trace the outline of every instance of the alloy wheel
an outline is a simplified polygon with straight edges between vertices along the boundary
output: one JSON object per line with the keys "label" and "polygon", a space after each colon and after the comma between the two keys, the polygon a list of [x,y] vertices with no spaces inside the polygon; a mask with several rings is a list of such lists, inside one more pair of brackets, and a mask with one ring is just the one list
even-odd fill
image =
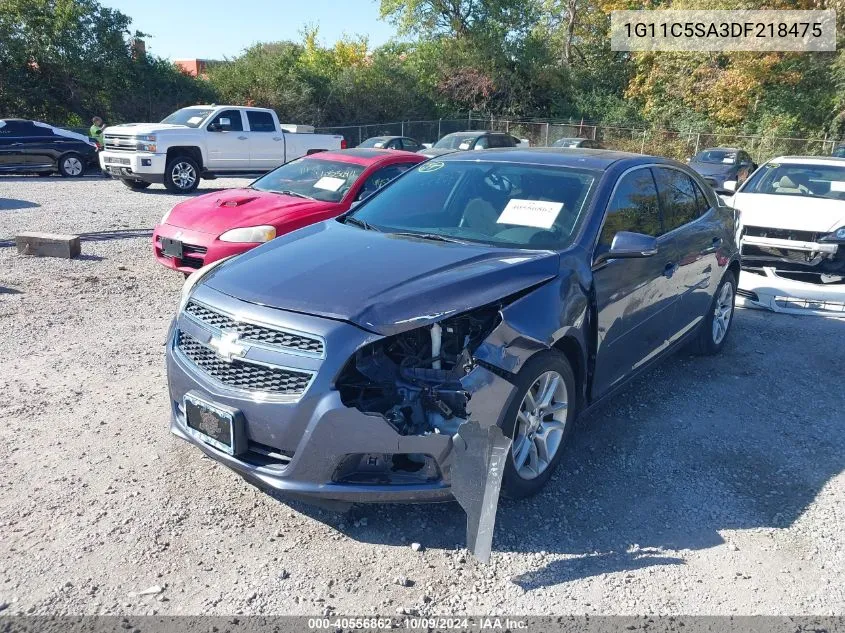
{"label": "alloy wheel", "polygon": [[190,163],[184,162],[178,162],[171,168],[171,178],[174,184],[180,189],[189,189],[196,182],[196,172],[194,167]]}
{"label": "alloy wheel", "polygon": [[733,310],[733,297],[734,293],[733,286],[730,282],[723,283],[723,285],[716,299],[714,311],[713,323],[712,328],[713,341],[717,346],[722,342],[727,334],[731,321]]}
{"label": "alloy wheel", "polygon": [[511,453],[515,469],[520,477],[527,480],[534,479],[544,472],[554,459],[561,446],[567,422],[568,404],[568,394],[564,378],[557,371],[547,371],[539,376],[527,391],[518,410]]}
{"label": "alloy wheel", "polygon": [[72,156],[64,159],[63,163],[64,171],[70,176],[77,176],[81,175],[83,171],[83,167],[82,162],[77,158]]}

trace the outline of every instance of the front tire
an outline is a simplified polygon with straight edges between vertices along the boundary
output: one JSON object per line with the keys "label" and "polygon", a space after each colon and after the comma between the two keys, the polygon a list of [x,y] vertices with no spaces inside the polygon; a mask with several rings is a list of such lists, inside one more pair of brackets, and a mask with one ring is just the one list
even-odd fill
{"label": "front tire", "polygon": [[737,282],[733,271],[727,271],[717,289],[709,308],[701,324],[697,339],[694,345],[694,351],[700,355],[714,355],[721,352],[728,338],[733,320],[735,309],[736,287]]}
{"label": "front tire", "polygon": [[62,155],[58,162],[58,169],[62,177],[68,177],[72,178],[83,177],[85,170],[85,166],[83,160],[79,154],[73,153]]}
{"label": "front tire", "polygon": [[506,463],[502,486],[502,493],[513,500],[529,497],[539,492],[549,479],[560,461],[565,445],[574,425],[578,402],[575,378],[570,364],[564,355],[556,351],[546,351],[538,354],[530,359],[516,377],[516,392],[506,414],[503,429],[504,434],[513,439],[510,454]]}
{"label": "front tire", "polygon": [[151,185],[151,183],[142,181],[127,179],[121,179],[121,182],[127,187],[133,190],[138,191],[146,189]]}
{"label": "front tire", "polygon": [[178,156],[168,161],[164,176],[164,185],[168,191],[175,193],[189,193],[195,190],[198,186],[200,178],[198,164],[194,159],[187,156]]}

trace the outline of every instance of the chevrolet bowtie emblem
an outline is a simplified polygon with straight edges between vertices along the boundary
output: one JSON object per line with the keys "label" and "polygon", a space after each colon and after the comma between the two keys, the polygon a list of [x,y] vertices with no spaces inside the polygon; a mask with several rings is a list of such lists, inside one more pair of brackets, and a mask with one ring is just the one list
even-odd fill
{"label": "chevrolet bowtie emblem", "polygon": [[249,349],[247,346],[238,343],[239,334],[234,332],[224,332],[219,337],[212,337],[209,342],[209,346],[214,349],[218,356],[229,363],[235,358],[242,358]]}

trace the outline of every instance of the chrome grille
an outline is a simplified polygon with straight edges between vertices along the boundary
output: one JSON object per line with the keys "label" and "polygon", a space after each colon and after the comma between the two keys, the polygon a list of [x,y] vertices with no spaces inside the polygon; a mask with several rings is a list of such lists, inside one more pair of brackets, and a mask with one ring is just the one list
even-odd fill
{"label": "chrome grille", "polygon": [[125,151],[136,151],[136,142],[131,136],[125,135],[112,135],[104,134],[104,149],[108,150]]}
{"label": "chrome grille", "polygon": [[179,331],[177,341],[177,346],[181,353],[199,368],[222,384],[237,389],[281,395],[299,396],[305,392],[311,381],[312,374],[283,368],[258,365],[245,360],[236,359],[231,362],[223,361],[215,352],[184,332]]}
{"label": "chrome grille", "polygon": [[237,321],[228,315],[221,313],[195,301],[190,301],[184,311],[198,321],[221,331],[236,332],[240,335],[240,340],[274,346],[320,356],[324,353],[324,346],[321,340],[300,334],[272,328],[247,322]]}

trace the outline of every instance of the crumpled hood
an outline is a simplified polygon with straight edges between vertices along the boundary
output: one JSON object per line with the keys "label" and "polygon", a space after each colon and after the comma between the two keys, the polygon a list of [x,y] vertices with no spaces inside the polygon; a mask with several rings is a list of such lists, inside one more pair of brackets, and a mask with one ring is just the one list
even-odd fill
{"label": "crumpled hood", "polygon": [[218,235],[232,228],[266,225],[272,225],[279,228],[286,222],[300,217],[305,213],[309,214],[338,207],[337,214],[341,212],[340,204],[306,199],[250,189],[232,189],[207,194],[185,201],[175,206],[168,217],[167,224],[178,227]]}
{"label": "crumpled hood", "polygon": [[306,227],[265,244],[213,270],[202,282],[211,288],[242,300],[266,306],[348,321],[368,330],[388,335],[426,325],[448,316],[487,304],[555,277],[559,270],[559,254],[549,251],[530,251],[448,243],[396,236],[346,225],[330,220]]}
{"label": "crumpled hood", "polygon": [[126,124],[111,126],[107,126],[104,131],[105,135],[115,134],[116,135],[145,135],[172,130],[189,130],[194,129],[184,125],[180,125],[157,123],[130,123]]}
{"label": "crumpled hood", "polygon": [[741,192],[734,195],[729,204],[740,211],[740,219],[743,226],[752,226],[824,233],[830,232],[845,225],[845,201],[829,199],[814,198],[783,194],[750,194]]}

